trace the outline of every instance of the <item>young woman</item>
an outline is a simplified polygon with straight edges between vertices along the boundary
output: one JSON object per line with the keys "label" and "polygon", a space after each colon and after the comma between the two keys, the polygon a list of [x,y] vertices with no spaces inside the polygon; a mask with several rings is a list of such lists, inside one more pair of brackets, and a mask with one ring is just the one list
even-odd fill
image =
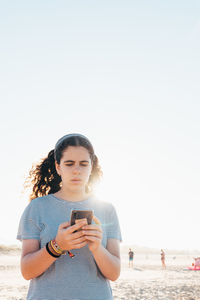
{"label": "young woman", "polygon": [[[101,171],[91,143],[86,137],[80,134],[68,134],[58,140],[55,147],[41,163],[31,170],[30,177],[33,187],[33,191],[30,197],[31,201],[24,211],[20,221],[17,238],[22,241],[21,271],[24,278],[30,281],[27,300],[109,300],[113,299],[109,280],[115,281],[120,275],[120,257],[119,244],[121,237],[119,224],[115,209],[112,204],[97,200],[92,193],[92,187],[94,183],[101,175]],[[93,223],[89,226],[85,218],[74,225],[70,226],[70,214],[73,209],[79,209],[83,210],[90,209],[94,211]]]}

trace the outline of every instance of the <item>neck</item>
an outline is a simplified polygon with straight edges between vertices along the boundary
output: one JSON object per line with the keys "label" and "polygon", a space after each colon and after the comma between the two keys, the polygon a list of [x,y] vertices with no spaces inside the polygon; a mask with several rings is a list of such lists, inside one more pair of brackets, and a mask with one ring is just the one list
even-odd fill
{"label": "neck", "polygon": [[64,200],[69,201],[76,202],[81,201],[87,199],[90,195],[90,194],[85,192],[85,190],[80,190],[72,191],[74,190],[65,189],[63,186],[58,192],[54,194],[56,196]]}

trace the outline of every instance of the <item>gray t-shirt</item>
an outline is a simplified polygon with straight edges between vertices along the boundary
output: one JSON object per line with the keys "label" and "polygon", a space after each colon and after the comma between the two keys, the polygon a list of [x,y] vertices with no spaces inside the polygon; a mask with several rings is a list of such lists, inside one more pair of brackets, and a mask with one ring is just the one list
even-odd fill
{"label": "gray t-shirt", "polygon": [[[96,264],[92,254],[87,246],[80,249],[73,249],[72,251],[76,256],[70,259],[69,255],[63,255],[56,260],[43,274],[35,278],[31,279],[27,299],[28,300],[109,300],[113,299],[109,280],[104,277]],[[72,202],[63,200],[56,197],[52,194],[46,196],[34,199],[29,204],[25,209],[22,215],[19,226],[17,237],[18,240],[29,239],[35,239],[39,240],[41,248],[45,247],[46,243],[55,238],[59,225],[64,222],[69,221],[70,215],[72,209],[93,209],[95,216],[100,220],[103,232],[102,246],[106,247],[107,239],[117,239],[121,241],[121,234],[117,215],[115,209],[112,204],[100,201],[92,196],[85,200],[78,202]]]}

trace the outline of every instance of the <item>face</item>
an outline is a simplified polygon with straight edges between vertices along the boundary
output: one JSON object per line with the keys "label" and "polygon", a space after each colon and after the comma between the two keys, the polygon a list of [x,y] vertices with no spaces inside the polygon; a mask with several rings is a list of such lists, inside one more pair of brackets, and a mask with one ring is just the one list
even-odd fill
{"label": "face", "polygon": [[88,182],[91,173],[92,167],[92,165],[89,153],[87,149],[81,146],[70,146],[64,151],[63,152],[62,157],[59,165],[56,161],[56,167],[57,173],[61,176],[62,180],[62,186],[66,189],[72,190],[75,191],[82,190],[80,189],[85,190],[85,187]]}

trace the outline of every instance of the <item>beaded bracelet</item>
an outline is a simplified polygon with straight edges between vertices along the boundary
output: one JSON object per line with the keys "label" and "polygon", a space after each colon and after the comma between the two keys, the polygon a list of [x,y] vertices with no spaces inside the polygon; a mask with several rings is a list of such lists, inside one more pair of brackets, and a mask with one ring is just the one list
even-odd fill
{"label": "beaded bracelet", "polygon": [[52,248],[52,243],[51,242],[52,241],[48,242],[48,247],[51,252],[55,255],[56,255],[60,256],[61,254],[62,253],[58,253],[54,248],[53,246]]}
{"label": "beaded bracelet", "polygon": [[56,255],[52,252],[50,251],[49,247],[49,243],[46,244],[46,249],[47,251],[52,257],[57,258],[61,256],[61,253],[60,255]]}
{"label": "beaded bracelet", "polygon": [[58,254],[65,255],[67,251],[68,250],[64,250],[56,243],[55,239],[54,239],[50,241],[53,248]]}
{"label": "beaded bracelet", "polygon": [[64,253],[56,248],[53,243],[52,240],[49,242],[52,248],[56,254],[60,255],[64,254]]}
{"label": "beaded bracelet", "polygon": [[75,253],[74,255],[71,251],[67,250],[63,250],[56,242],[55,239],[52,240],[49,242],[54,251],[60,255],[66,255],[67,252],[70,258],[74,258],[75,257]]}

